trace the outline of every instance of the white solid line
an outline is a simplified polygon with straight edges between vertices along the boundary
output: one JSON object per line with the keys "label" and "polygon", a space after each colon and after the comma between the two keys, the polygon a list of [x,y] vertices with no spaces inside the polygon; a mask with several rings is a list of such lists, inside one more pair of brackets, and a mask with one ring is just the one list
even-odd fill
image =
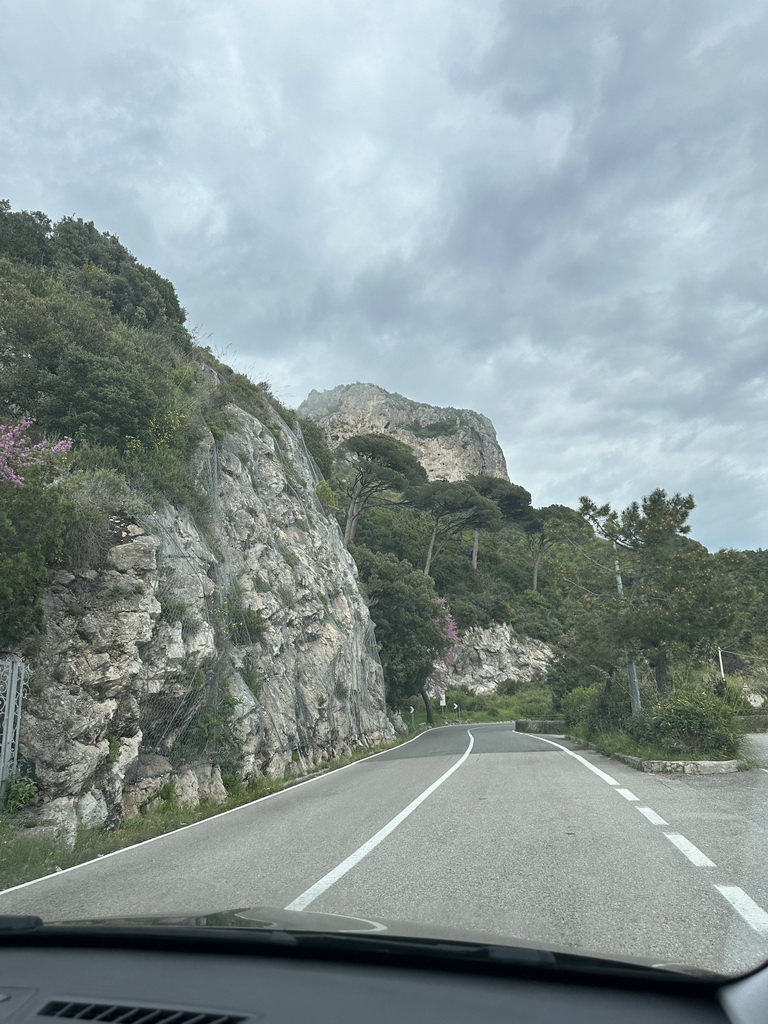
{"label": "white solid line", "polygon": [[651,823],[659,825],[668,825],[668,822],[649,807],[637,807],[637,810],[647,818]]}
{"label": "white solid line", "polygon": [[529,734],[524,734],[541,741],[553,745],[576,759],[605,781],[609,784],[615,786],[619,786],[619,782],[580,755],[560,744],[540,736]]}
{"label": "white solid line", "polygon": [[709,867],[716,867],[715,863],[693,844],[680,834],[674,833],[664,833],[667,838],[696,866]]}
{"label": "white solid line", "polygon": [[762,935],[768,935],[768,914],[739,887],[733,886],[716,885],[715,887],[726,899],[752,929]]}
{"label": "white solid line", "polygon": [[303,910],[353,868],[388,836],[466,761],[473,748],[474,738],[471,731],[467,730],[470,742],[462,757],[397,815],[366,842],[344,860],[285,907],[286,910]]}
{"label": "white solid line", "polygon": [[615,790],[628,800],[631,801],[637,801],[640,799],[626,788],[620,788]]}
{"label": "white solid line", "polygon": [[255,805],[269,799],[285,796],[306,785],[320,781],[346,769],[352,768],[391,751],[399,749],[426,736],[429,730],[395,746],[367,756],[333,770],[327,771],[283,789],[202,819],[166,833],[130,845],[72,866],[8,888],[0,890],[0,896],[16,891],[49,879],[58,878],[65,874],[91,865],[100,863],[108,859],[157,841],[174,836],[179,833]]}
{"label": "white solid line", "polygon": [[764,768],[762,768],[760,769],[766,772],[768,772],[768,769]]}

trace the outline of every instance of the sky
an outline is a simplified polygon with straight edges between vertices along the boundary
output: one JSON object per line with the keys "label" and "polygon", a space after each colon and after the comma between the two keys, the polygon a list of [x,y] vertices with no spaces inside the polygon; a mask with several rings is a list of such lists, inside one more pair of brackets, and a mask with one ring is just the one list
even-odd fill
{"label": "sky", "polygon": [[761,0],[302,0],[66,0],[0,0],[0,195],[17,208],[81,217],[118,236],[139,260],[172,280],[201,342],[295,407],[312,390],[365,380],[419,401],[480,411],[494,422],[513,481],[532,491],[534,504],[577,504],[581,494],[621,507],[659,487],[696,496],[692,535],[709,547],[768,547],[768,59],[768,6]]}

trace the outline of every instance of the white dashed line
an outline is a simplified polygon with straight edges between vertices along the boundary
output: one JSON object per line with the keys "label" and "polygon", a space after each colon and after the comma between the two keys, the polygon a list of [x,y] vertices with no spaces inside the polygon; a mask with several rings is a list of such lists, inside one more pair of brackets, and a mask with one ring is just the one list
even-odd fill
{"label": "white dashed line", "polygon": [[716,867],[715,863],[686,838],[680,834],[674,833],[664,833],[667,838],[696,866],[709,867]]}
{"label": "white dashed line", "polygon": [[615,791],[630,801],[639,801],[639,798],[626,788],[620,788]]}
{"label": "white dashed line", "polygon": [[715,887],[725,898],[742,918],[753,930],[762,935],[768,935],[768,914],[739,887],[733,886],[716,885]]}
{"label": "white dashed line", "polygon": [[651,823],[659,825],[668,825],[668,822],[649,807],[637,807],[637,810],[647,818]]}

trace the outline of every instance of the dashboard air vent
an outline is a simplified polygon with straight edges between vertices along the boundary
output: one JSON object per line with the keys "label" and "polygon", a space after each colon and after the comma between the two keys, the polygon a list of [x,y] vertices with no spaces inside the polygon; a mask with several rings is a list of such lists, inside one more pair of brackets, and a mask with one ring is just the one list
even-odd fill
{"label": "dashboard air vent", "polygon": [[247,1018],[242,1016],[166,1008],[156,1008],[145,1006],[56,1001],[51,1001],[39,1012],[39,1016],[51,1017],[72,1020],[113,1022],[116,1024],[242,1024]]}

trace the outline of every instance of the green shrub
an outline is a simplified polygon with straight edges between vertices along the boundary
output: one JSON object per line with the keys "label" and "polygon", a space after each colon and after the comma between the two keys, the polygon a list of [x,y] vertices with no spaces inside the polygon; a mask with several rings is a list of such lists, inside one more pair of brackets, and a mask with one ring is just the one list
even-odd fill
{"label": "green shrub", "polygon": [[107,737],[108,743],[107,765],[112,766],[117,762],[120,752],[120,745],[118,737],[114,735],[110,735]]}
{"label": "green shrub", "polygon": [[496,693],[500,696],[513,696],[530,686],[530,683],[522,680],[517,680],[508,678],[497,684]]}
{"label": "green shrub", "polygon": [[233,643],[239,646],[246,646],[254,643],[261,639],[266,631],[267,625],[262,615],[261,611],[245,607],[235,608],[229,607],[229,613],[232,617],[230,624],[230,636]]}
{"label": "green shrub", "polygon": [[124,463],[127,477],[134,486],[154,504],[166,499],[174,504],[186,506],[199,522],[209,514],[212,504],[210,497],[196,487],[190,473],[186,455],[168,447],[142,447],[138,445],[128,450]]}
{"label": "green shrub", "polygon": [[32,779],[21,775],[16,775],[7,783],[3,804],[3,809],[10,814],[16,813],[31,803],[37,795],[38,787]]}
{"label": "green shrub", "polygon": [[751,713],[755,710],[750,703],[741,686],[730,682],[718,676],[714,681],[713,686],[713,694],[734,710],[735,714],[746,714]]}
{"label": "green shrub", "polygon": [[228,401],[238,405],[247,411],[253,413],[263,408],[264,400],[264,394],[260,387],[243,374],[229,371],[230,373],[221,387],[222,392]]}
{"label": "green shrub", "polygon": [[640,741],[659,742],[681,756],[730,759],[737,756],[740,732],[733,708],[713,693],[700,688],[685,688],[677,691],[629,721],[628,730],[633,737]]}
{"label": "green shrub", "polygon": [[160,799],[164,801],[170,801],[174,799],[176,795],[176,791],[174,783],[172,781],[168,781],[159,789],[156,795]]}
{"label": "green shrub", "polygon": [[596,686],[587,687],[581,686],[573,689],[564,696],[561,701],[561,712],[568,728],[586,724],[592,702],[597,694],[598,690]]}
{"label": "green shrub", "polygon": [[171,763],[177,767],[204,755],[215,759],[222,769],[231,772],[238,762],[241,753],[238,741],[232,730],[232,720],[234,711],[238,702],[229,692],[222,690],[217,693],[209,695],[209,700],[195,711],[177,737],[170,754]]}
{"label": "green shrub", "polygon": [[300,560],[298,556],[292,551],[288,550],[283,550],[283,556],[284,560],[289,566],[294,567],[298,564]]}
{"label": "green shrub", "polygon": [[323,508],[330,512],[334,513],[339,510],[339,504],[332,487],[326,480],[322,480],[316,487],[315,492]]}
{"label": "green shrub", "polygon": [[61,563],[64,546],[62,538],[72,518],[71,510],[57,487],[49,487],[39,468],[25,470],[26,485],[19,486],[7,481],[0,481],[0,649],[10,648],[22,641],[41,620],[40,598],[49,584],[51,571]]}
{"label": "green shrub", "polygon": [[[104,445],[113,445],[122,450],[129,438],[148,436],[150,419],[158,412],[158,399],[138,366],[130,360],[119,360],[112,352],[104,355],[87,351],[74,343],[61,354],[56,373],[48,382],[45,397],[40,403],[37,420],[43,428],[72,437],[79,437]],[[164,373],[158,364],[157,373]]]}
{"label": "green shrub", "polygon": [[324,478],[330,478],[333,468],[333,454],[326,441],[322,429],[309,418],[303,418],[298,421],[304,441],[310,454]]}
{"label": "green shrub", "polygon": [[204,411],[203,415],[205,422],[214,438],[215,442],[221,442],[232,427],[232,421],[230,416],[222,409],[211,406]]}
{"label": "green shrub", "polygon": [[551,716],[552,712],[552,692],[542,687],[521,691],[511,702],[515,707],[516,713],[514,717],[539,719]]}
{"label": "green shrub", "polygon": [[588,704],[585,723],[588,734],[592,734],[612,730],[620,730],[625,728],[631,716],[631,706],[628,685],[625,680],[609,678],[605,684],[595,687],[595,692]]}
{"label": "green shrub", "polygon": [[171,595],[161,592],[156,595],[161,608],[160,619],[172,624],[178,621],[184,621],[187,613],[187,604]]}
{"label": "green shrub", "polygon": [[240,669],[241,676],[246,685],[254,696],[259,700],[261,696],[263,683],[263,678],[257,667],[250,658],[245,658]]}
{"label": "green shrub", "polygon": [[452,435],[456,433],[459,427],[459,422],[455,419],[444,419],[427,424],[421,424],[415,421],[406,425],[406,429],[413,433],[417,437],[425,439]]}

